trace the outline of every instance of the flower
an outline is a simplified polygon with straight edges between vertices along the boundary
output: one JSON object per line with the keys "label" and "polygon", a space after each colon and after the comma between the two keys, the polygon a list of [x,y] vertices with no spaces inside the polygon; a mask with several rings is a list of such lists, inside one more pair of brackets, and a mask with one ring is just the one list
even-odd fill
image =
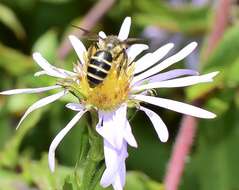
{"label": "flower", "polygon": [[[48,157],[51,171],[55,170],[55,150],[63,138],[80,119],[84,113],[90,110],[94,110],[98,112],[98,123],[95,129],[104,139],[104,152],[106,168],[102,176],[100,183],[103,187],[107,187],[111,184],[115,190],[122,190],[124,186],[126,172],[125,161],[128,156],[127,150],[127,146],[137,147],[137,143],[132,132],[130,124],[127,118],[127,108],[133,106],[142,111],[149,117],[158,136],[162,142],[166,142],[168,138],[168,131],[166,126],[160,117],[153,111],[141,105],[141,101],[147,103],[172,110],[181,113],[201,118],[214,118],[215,114],[197,107],[169,99],[151,96],[150,91],[156,88],[172,88],[188,86],[200,83],[211,82],[218,72],[214,72],[202,75],[195,71],[187,69],[176,69],[164,72],[162,71],[177,62],[182,60],[196,48],[197,43],[193,42],[189,44],[177,53],[165,59],[158,64],[155,64],[163,59],[166,55],[174,46],[172,43],[166,44],[152,53],[147,53],[136,61],[136,57],[149,47],[144,44],[135,44],[124,48],[127,54],[126,67],[120,70],[118,68],[117,62],[113,60],[111,69],[101,84],[93,88],[89,84],[87,77],[87,67],[89,62],[90,48],[87,50],[81,41],[72,35],[68,37],[79,58],[79,62],[74,66],[74,72],[72,72],[57,68],[51,65],[38,53],[33,53],[33,58],[43,70],[35,74],[36,77],[45,74],[54,77],[59,78],[57,85],[46,87],[27,89],[18,89],[0,92],[3,95],[8,95],[26,93],[37,93],[59,88],[60,92],[42,99],[33,104],[26,112],[20,121],[18,127],[29,113],[37,109],[50,103],[55,101],[70,92],[78,98],[79,102],[75,103],[68,103],[66,107],[77,112],[73,119],[59,132],[50,145]],[[131,22],[131,17],[126,17],[120,29],[117,39],[123,47],[128,38]],[[99,35],[97,46],[101,47],[110,36],[101,31]]]}
{"label": "flower", "polygon": [[[160,117],[153,111],[140,105],[141,101],[147,103],[172,110],[181,113],[190,115],[201,118],[214,118],[215,114],[194,106],[168,99],[150,96],[148,92],[153,89],[158,88],[171,88],[189,86],[195,84],[207,82],[211,82],[218,72],[214,72],[202,75],[195,71],[187,69],[176,69],[162,73],[158,73],[175,63],[182,60],[196,48],[197,42],[192,42],[177,53],[169,57],[158,64],[155,64],[162,59],[175,46],[171,43],[167,44],[152,53],[148,53],[136,61],[134,60],[140,53],[148,48],[145,44],[135,44],[126,49],[128,60],[128,67],[125,72],[125,76],[121,76],[115,77],[111,71],[101,86],[91,89],[89,98],[79,104],[73,103],[67,104],[67,107],[80,113],[85,112],[86,108],[89,104],[94,106],[92,108],[97,110],[99,119],[96,130],[104,139],[104,152],[106,168],[100,182],[103,187],[107,187],[111,184],[115,190],[122,190],[125,183],[125,178],[126,172],[125,165],[125,161],[128,155],[127,148],[128,144],[133,147],[137,147],[137,143],[132,133],[130,125],[126,115],[128,106],[135,106],[149,117],[158,136],[162,142],[166,142],[168,138],[168,131],[166,126]],[[75,36],[70,36],[70,40],[84,68],[87,64],[83,58],[86,53],[82,48],[82,43]],[[129,33],[131,22],[130,16],[124,20],[117,38],[122,41],[126,41]],[[108,37],[103,31],[99,33],[99,43]],[[62,139],[64,135],[59,135],[56,139]],[[81,78],[84,82],[84,73]],[[120,98],[111,98],[116,96]],[[101,97],[105,97],[102,101]]]}

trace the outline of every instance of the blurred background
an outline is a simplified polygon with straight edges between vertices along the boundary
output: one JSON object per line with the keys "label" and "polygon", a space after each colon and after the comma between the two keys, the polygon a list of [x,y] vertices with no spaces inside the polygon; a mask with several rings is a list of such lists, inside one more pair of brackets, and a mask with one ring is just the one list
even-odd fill
{"label": "blurred background", "polygon": [[[82,32],[71,25],[81,26],[95,34],[102,30],[109,34],[117,34],[123,20],[127,16],[132,16],[132,24],[130,37],[146,38],[152,51],[169,42],[175,43],[175,49],[169,53],[174,53],[191,41],[197,41],[200,45],[193,53],[180,63],[170,68],[190,68],[205,73],[217,70],[221,72],[216,78],[215,82],[182,89],[171,89],[156,91],[159,96],[198,105],[217,114],[217,118],[212,120],[205,120],[201,119],[187,124],[194,128],[193,138],[194,142],[189,144],[190,154],[186,158],[183,172],[178,189],[185,190],[239,190],[239,64],[239,5],[238,1],[222,0],[115,0],[23,0],[0,0],[0,91],[16,88],[27,88],[44,86],[54,84],[54,80],[45,76],[36,78],[32,75],[40,69],[33,61],[31,56],[34,51],[39,51],[52,64],[70,70],[77,58],[70,45],[66,35],[73,34],[82,37]],[[67,97],[32,113],[17,132],[14,128],[26,109],[34,102],[47,94],[30,95],[0,96],[0,190],[24,190],[73,189],[74,172],[79,154],[80,140],[84,134],[85,119],[81,120],[65,138],[58,148],[56,156],[58,163],[56,174],[52,175],[49,170],[47,162],[47,152],[50,144],[57,132],[69,122],[74,113],[63,106],[73,98]],[[160,142],[149,120],[141,113],[131,109],[131,115],[137,114],[131,119],[134,133],[139,145],[138,149],[129,148],[129,157],[127,161],[128,174],[126,190],[150,190],[163,189],[164,178],[169,171],[167,169],[177,137],[181,128],[186,127],[182,120],[186,116],[170,111],[150,106],[162,117],[170,132],[170,140],[164,144]],[[81,38],[87,46],[91,43],[84,37]]]}

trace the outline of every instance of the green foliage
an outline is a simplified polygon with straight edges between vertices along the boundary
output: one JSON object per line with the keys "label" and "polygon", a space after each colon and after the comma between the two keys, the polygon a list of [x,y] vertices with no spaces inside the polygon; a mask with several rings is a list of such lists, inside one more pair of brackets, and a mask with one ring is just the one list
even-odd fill
{"label": "green foliage", "polygon": [[17,50],[4,46],[6,45],[0,44],[0,67],[7,71],[7,73],[8,73],[14,76],[19,76],[23,75],[32,68],[33,68],[33,62],[32,58],[21,53]]}
{"label": "green foliage", "polygon": [[16,38],[22,39],[26,37],[25,35],[26,35],[23,27],[19,21],[17,17],[13,11],[9,8],[6,6],[2,4],[0,4],[0,22],[1,22],[11,29],[15,34],[18,37]]}
{"label": "green foliage", "polygon": [[136,23],[142,26],[154,25],[165,29],[171,32],[181,32],[190,35],[205,33],[208,29],[210,25],[209,14],[209,7],[196,8],[196,7],[189,6],[173,8],[164,2],[146,1],[137,1],[136,5],[139,10],[137,14],[136,12],[135,19]]}
{"label": "green foliage", "polygon": [[55,30],[50,30],[44,34],[39,38],[38,39],[35,43],[32,49],[33,52],[39,52],[44,55],[44,56],[49,62],[54,63],[56,59],[56,51],[59,44],[58,43],[57,34]]}

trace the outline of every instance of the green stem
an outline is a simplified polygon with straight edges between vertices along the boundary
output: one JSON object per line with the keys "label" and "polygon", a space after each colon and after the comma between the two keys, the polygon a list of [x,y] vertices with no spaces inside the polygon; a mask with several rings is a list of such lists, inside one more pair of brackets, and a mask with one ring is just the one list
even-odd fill
{"label": "green stem", "polygon": [[94,190],[97,185],[99,182],[102,174],[104,170],[104,166],[102,161],[104,160],[103,147],[103,141],[101,136],[95,131],[95,127],[98,122],[98,119],[97,114],[95,111],[91,111],[90,114],[90,118],[89,118],[91,122],[89,122],[88,127],[89,140],[90,148],[87,155],[82,173],[82,176],[80,189],[83,190]]}

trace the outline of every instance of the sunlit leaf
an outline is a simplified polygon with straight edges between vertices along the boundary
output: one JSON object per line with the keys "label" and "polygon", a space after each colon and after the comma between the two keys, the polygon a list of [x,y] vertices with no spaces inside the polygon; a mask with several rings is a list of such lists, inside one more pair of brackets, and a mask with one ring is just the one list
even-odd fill
{"label": "sunlit leaf", "polygon": [[20,76],[33,68],[34,68],[34,64],[32,58],[23,54],[22,53],[18,51],[0,44],[0,67],[5,69],[9,74],[16,76]]}
{"label": "sunlit leaf", "polygon": [[11,9],[6,6],[2,4],[0,4],[0,22],[1,22],[11,29],[19,39],[21,39],[25,38],[25,34],[26,35],[23,27],[15,14]]}
{"label": "sunlit leaf", "polygon": [[49,30],[49,31],[42,35],[35,43],[32,50],[34,52],[40,52],[44,57],[45,58],[50,62],[54,63],[54,62],[56,58],[56,50],[58,45],[57,32],[54,30]]}
{"label": "sunlit leaf", "polygon": [[174,7],[168,5],[164,2],[142,1],[137,1],[137,6],[141,11],[135,15],[135,22],[138,24],[143,26],[154,25],[167,30],[171,32],[180,32],[192,35],[192,34],[196,34],[205,33],[208,29],[210,25],[209,7],[205,7],[199,8],[190,6],[186,6]]}

